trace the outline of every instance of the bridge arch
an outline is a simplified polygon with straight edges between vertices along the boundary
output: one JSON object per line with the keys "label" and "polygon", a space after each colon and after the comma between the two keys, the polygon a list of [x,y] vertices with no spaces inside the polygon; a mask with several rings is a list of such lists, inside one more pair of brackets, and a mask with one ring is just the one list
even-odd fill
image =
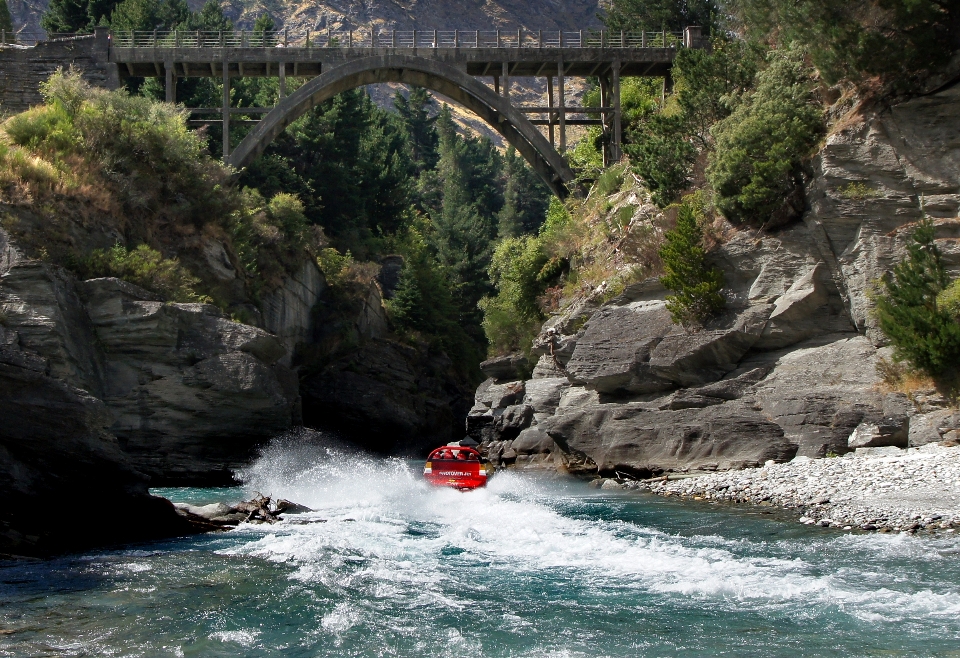
{"label": "bridge arch", "polygon": [[574,174],[561,156],[528,119],[510,104],[508,99],[498,94],[466,72],[440,61],[407,55],[381,55],[351,61],[326,70],[284,99],[266,115],[227,158],[226,162],[238,170],[251,164],[285,128],[315,106],[344,91],[369,84],[395,82],[420,86],[446,96],[477,115],[493,128],[524,157],[552,192],[561,199],[575,191]]}

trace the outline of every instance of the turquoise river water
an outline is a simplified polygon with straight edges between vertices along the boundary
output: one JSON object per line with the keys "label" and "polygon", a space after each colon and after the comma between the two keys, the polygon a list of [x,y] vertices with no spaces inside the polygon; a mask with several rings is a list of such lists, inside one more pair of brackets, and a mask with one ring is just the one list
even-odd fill
{"label": "turquoise river water", "polygon": [[243,476],[245,486],[231,489],[163,489],[156,492],[186,503],[235,502],[257,491],[297,501],[318,510],[271,526],[244,526],[228,532],[41,561],[0,563],[0,656],[555,656],[960,656],[960,541],[953,534],[929,537],[847,533],[801,526],[793,520],[758,510],[678,501],[631,493],[598,491],[576,482],[500,473],[487,489],[468,493],[433,489],[422,483],[416,464],[397,460],[350,457],[334,449],[273,446]]}

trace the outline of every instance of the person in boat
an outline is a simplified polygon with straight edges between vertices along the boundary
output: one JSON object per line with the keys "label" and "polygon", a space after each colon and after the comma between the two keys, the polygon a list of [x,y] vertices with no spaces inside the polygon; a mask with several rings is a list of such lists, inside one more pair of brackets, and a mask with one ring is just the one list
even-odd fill
{"label": "person in boat", "polygon": [[464,451],[458,451],[456,457],[457,460],[467,460],[467,453]]}
{"label": "person in boat", "polygon": [[447,450],[442,451],[439,458],[442,460],[451,460],[454,458],[453,454],[451,450],[447,449]]}
{"label": "person in boat", "polygon": [[469,461],[478,461],[478,458],[476,454],[471,452],[472,453],[468,453],[466,459]]}

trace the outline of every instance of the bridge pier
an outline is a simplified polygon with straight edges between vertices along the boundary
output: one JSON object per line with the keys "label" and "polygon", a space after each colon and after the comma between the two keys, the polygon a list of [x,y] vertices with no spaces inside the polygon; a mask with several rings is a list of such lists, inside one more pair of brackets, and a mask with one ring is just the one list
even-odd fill
{"label": "bridge pier", "polygon": [[175,64],[171,61],[164,61],[165,79],[165,100],[169,103],[176,103],[176,77],[174,68]]}
{"label": "bridge pier", "polygon": [[229,62],[225,59],[222,65],[222,104],[221,108],[222,126],[222,148],[224,161],[228,158],[231,152],[230,139],[230,89]]}

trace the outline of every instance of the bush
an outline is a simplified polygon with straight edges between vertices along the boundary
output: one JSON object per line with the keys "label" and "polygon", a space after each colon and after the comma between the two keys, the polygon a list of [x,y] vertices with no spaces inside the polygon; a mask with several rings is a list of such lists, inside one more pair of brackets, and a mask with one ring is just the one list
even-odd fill
{"label": "bush", "polygon": [[856,0],[849,2],[830,0],[734,0],[732,7],[745,26],[762,36],[773,35],[783,43],[797,42],[808,50],[815,65],[829,83],[847,79],[863,85],[876,75],[893,89],[908,90],[917,86],[927,74],[943,66],[960,46],[960,5],[946,0]]}
{"label": "bush", "polygon": [[181,266],[177,259],[165,259],[160,252],[142,243],[131,251],[118,244],[108,250],[93,250],[82,266],[84,278],[93,278],[110,276],[119,278],[159,294],[167,301],[180,302],[196,302],[209,303],[211,298],[198,294],[194,288],[201,282]]}
{"label": "bush", "polygon": [[723,308],[725,301],[720,292],[723,286],[722,272],[715,268],[706,266],[701,223],[703,212],[703,201],[698,195],[689,195],[678,207],[676,227],[665,235],[665,243],[659,252],[665,272],[659,281],[674,294],[667,296],[666,306],[674,322],[688,328],[696,327]]}
{"label": "bush", "polygon": [[906,361],[914,368],[931,376],[936,376],[960,363],[960,327],[956,315],[957,283],[948,286],[948,278],[934,240],[935,231],[931,221],[925,218],[913,233],[907,248],[908,256],[882,278],[883,290],[876,300],[876,315],[880,328],[893,344],[895,361]]}
{"label": "bush", "polygon": [[803,209],[803,179],[805,162],[814,150],[824,130],[823,112],[812,96],[813,84],[800,52],[771,52],[769,67],[758,75],[756,90],[749,94],[730,116],[716,124],[712,130],[716,143],[708,169],[708,178],[717,195],[716,202],[717,207],[732,223],[773,226],[785,223],[799,215]]}

